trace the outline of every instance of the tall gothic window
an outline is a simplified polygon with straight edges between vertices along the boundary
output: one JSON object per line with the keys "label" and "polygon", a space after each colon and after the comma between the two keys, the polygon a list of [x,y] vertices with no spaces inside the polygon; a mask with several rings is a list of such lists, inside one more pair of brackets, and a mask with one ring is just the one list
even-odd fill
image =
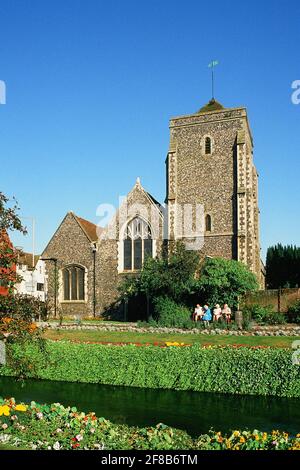
{"label": "tall gothic window", "polygon": [[206,137],[205,140],[205,154],[207,155],[212,153],[212,144],[211,139],[210,137]]}
{"label": "tall gothic window", "polygon": [[153,243],[150,226],[142,219],[138,217],[136,217],[128,224],[125,231],[123,243],[124,243],[124,257],[123,264],[124,270],[131,271],[141,269],[144,261],[147,256],[153,256]]}
{"label": "tall gothic window", "polygon": [[211,232],[212,228],[212,220],[210,215],[208,213],[205,218],[205,228],[206,232]]}
{"label": "tall gothic window", "polygon": [[68,301],[72,301],[72,300],[76,301],[85,299],[85,289],[84,285],[85,277],[85,269],[79,266],[74,265],[64,268],[63,273],[63,284],[64,300]]}

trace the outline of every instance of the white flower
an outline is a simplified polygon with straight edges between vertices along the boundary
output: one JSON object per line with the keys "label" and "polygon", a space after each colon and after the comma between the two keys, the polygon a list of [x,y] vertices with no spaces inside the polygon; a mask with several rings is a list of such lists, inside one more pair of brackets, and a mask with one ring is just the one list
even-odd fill
{"label": "white flower", "polygon": [[8,426],[5,422],[2,426],[2,430],[3,428],[4,430],[8,428]]}
{"label": "white flower", "polygon": [[95,431],[95,428],[91,428],[90,431],[92,433],[96,432]]}
{"label": "white flower", "polygon": [[32,444],[31,448],[33,449],[31,450],[36,450],[38,446],[36,444]]}
{"label": "white flower", "polygon": [[12,415],[11,418],[12,421],[16,420],[19,418],[15,415]]}
{"label": "white flower", "polygon": [[42,412],[38,412],[36,415],[38,419],[43,419],[43,413]]}
{"label": "white flower", "polygon": [[70,428],[70,423],[67,423],[64,425],[68,428]]}
{"label": "white flower", "polygon": [[94,443],[94,448],[98,450],[104,450],[105,446],[104,448],[104,444],[100,444],[96,443],[95,445]]}
{"label": "white flower", "polygon": [[56,441],[53,446],[53,449],[56,450],[60,450],[60,443],[57,441]]}
{"label": "white flower", "polygon": [[62,429],[58,428],[56,431],[56,433],[61,433],[62,431]]}
{"label": "white flower", "polygon": [[76,437],[77,441],[81,441],[83,438],[84,437],[80,434],[76,435]]}
{"label": "white flower", "polygon": [[51,450],[51,446],[48,446],[47,449],[50,450]]}

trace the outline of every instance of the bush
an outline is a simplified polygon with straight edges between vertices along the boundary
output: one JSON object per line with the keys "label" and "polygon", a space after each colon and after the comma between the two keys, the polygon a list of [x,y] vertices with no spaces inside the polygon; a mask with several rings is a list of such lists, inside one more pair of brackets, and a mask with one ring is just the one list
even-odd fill
{"label": "bush", "polygon": [[190,327],[191,323],[195,325],[191,320],[191,314],[190,310],[186,307],[178,304],[172,300],[166,297],[158,297],[154,302],[154,306],[155,318],[157,326],[170,327],[185,328]]}
{"label": "bush", "polygon": [[[108,384],[112,385],[183,390],[191,390],[201,392],[209,392],[260,395],[271,395],[287,397],[300,397],[300,367],[292,364],[293,350],[281,348],[215,347],[210,346],[202,348],[198,345],[182,347],[173,346],[169,347],[147,346],[142,347],[131,345],[120,346],[95,344],[82,344],[63,342],[51,342],[46,343],[47,367],[43,362],[40,351],[33,345],[21,348],[13,344],[9,346],[12,354],[21,354],[26,359],[35,361],[36,369],[29,375],[35,378],[51,380]],[[2,365],[0,371],[1,375],[14,375],[14,369]]]}
{"label": "bush", "polygon": [[200,273],[199,279],[195,281],[196,287],[196,292],[201,300],[211,305],[227,303],[231,308],[237,308],[239,303],[239,298],[247,292],[258,289],[258,284],[256,276],[251,272],[247,266],[242,263],[235,260],[228,260],[221,258],[207,258]]}
{"label": "bush", "polygon": [[288,311],[288,321],[292,323],[300,323],[300,299],[296,301],[296,302],[289,306]]}
{"label": "bush", "polygon": [[21,318],[27,320],[33,319],[37,320],[40,318],[44,320],[47,318],[47,304],[44,302],[34,297],[28,295],[16,294],[17,295],[0,296],[0,316],[8,316],[16,318]]}
{"label": "bush", "polygon": [[249,321],[250,319],[255,320],[257,323],[262,324],[270,325],[285,324],[286,322],[286,318],[284,314],[278,312],[274,312],[273,308],[271,305],[263,307],[257,304],[252,305],[244,307],[243,311],[243,315],[247,317]]}

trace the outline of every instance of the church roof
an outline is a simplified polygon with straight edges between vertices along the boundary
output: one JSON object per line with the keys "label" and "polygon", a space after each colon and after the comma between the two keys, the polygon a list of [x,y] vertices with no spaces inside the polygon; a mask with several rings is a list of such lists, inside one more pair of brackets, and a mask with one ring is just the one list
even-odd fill
{"label": "church roof", "polygon": [[77,216],[78,215],[73,214],[76,219],[90,240],[91,241],[96,241],[98,240],[98,236],[97,231],[98,229],[98,234],[99,232],[100,234],[103,229],[102,228],[87,220]]}
{"label": "church roof", "polygon": [[225,109],[224,106],[217,101],[213,98],[210,101],[198,111],[197,114],[208,113],[208,112],[224,110]]}

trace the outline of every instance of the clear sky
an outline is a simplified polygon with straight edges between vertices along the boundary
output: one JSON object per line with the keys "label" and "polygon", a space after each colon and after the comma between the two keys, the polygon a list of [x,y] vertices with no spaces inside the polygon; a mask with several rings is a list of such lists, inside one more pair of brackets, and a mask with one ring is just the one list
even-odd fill
{"label": "clear sky", "polygon": [[[300,0],[205,1],[195,0],[59,0],[0,0],[0,80],[5,81],[7,89],[6,104],[0,106],[0,188],[6,194],[18,198],[22,216],[34,216],[36,220],[37,251],[43,249],[67,211],[73,210],[77,214],[97,223],[96,208],[101,202],[117,205],[119,195],[126,195],[139,175],[144,187],[162,202],[165,195],[165,161],[169,138],[168,122],[170,117],[194,112],[210,99],[210,77],[207,65],[213,59],[219,60],[216,76],[216,98],[226,107],[245,105],[248,110],[255,146],[255,161],[260,177],[261,235],[263,254],[268,246],[277,242],[300,244],[300,162],[300,105],[291,104],[292,82],[300,78]],[[14,237],[15,243],[27,250],[31,249],[30,233],[26,238]]]}

